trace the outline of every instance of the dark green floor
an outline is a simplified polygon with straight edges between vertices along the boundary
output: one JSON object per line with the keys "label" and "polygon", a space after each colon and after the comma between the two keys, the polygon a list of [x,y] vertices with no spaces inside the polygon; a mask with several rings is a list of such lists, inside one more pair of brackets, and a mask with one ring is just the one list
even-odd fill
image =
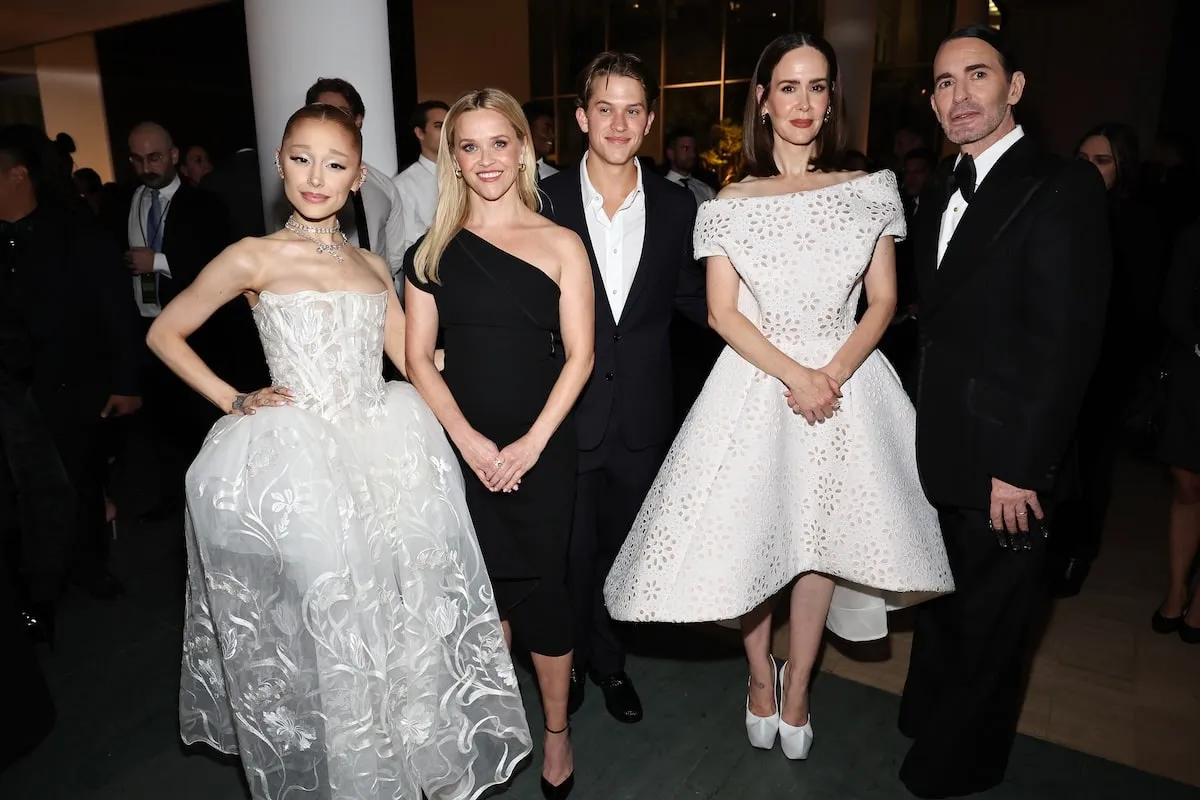
{"label": "dark green floor", "polygon": [[[629,666],[646,705],[646,721],[630,727],[609,719],[596,692],[574,721],[578,800],[680,800],[684,798],[878,800],[909,797],[894,777],[907,744],[894,727],[899,698],[828,675],[819,677],[811,705],[817,740],[807,763],[790,763],[778,749],[766,753],[749,748],[742,728],[744,669],[737,652],[694,630],[667,628],[641,634],[660,653],[635,657]],[[60,709],[55,732],[38,750],[0,776],[0,798],[10,800],[242,800],[246,797],[236,763],[184,752],[176,736],[181,599],[180,531],[172,524],[126,533],[118,544],[115,564],[131,590],[126,598],[108,604],[73,595],[62,613],[57,650],[43,660]],[[1200,797],[1198,790],[1040,741],[1024,738],[1017,743],[1007,783],[981,797],[1010,799],[1169,800]],[[504,800],[538,799],[536,759],[516,777]],[[531,725],[540,727],[540,712],[529,704]],[[527,675],[524,682],[527,700],[533,697]]]}

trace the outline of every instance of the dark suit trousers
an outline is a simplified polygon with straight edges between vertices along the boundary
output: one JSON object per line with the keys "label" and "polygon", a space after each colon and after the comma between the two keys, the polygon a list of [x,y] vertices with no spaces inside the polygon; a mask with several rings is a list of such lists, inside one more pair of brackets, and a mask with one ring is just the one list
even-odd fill
{"label": "dark suit trousers", "polygon": [[7,497],[0,498],[5,511],[3,525],[7,548],[13,553],[13,561],[29,600],[40,603],[52,602],[58,597],[73,547],[76,525],[72,487],[50,431],[26,387],[0,375],[0,451],[13,493],[5,484],[4,493],[16,496],[15,507],[6,502]]}
{"label": "dark suit trousers", "polygon": [[624,671],[625,651],[604,603],[603,586],[614,561],[629,532],[666,453],[667,443],[640,450],[631,450],[625,445],[618,420],[614,414],[602,443],[596,450],[580,452],[575,516],[569,550],[568,587],[574,614],[574,663],[578,672],[589,671],[601,677]]}
{"label": "dark suit trousers", "polygon": [[1111,398],[1118,395],[1101,390],[1090,390],[1082,409],[1076,435],[1079,493],[1063,503],[1056,514],[1055,534],[1050,541],[1051,558],[1060,570],[1065,559],[1076,559],[1089,563],[1097,557],[1101,548],[1103,530],[1111,499],[1113,477],[1119,449],[1121,432],[1114,424]]}
{"label": "dark suit trousers", "polygon": [[1039,534],[1033,537],[1033,550],[1014,552],[1001,548],[988,528],[988,515],[983,511],[939,508],[939,518],[957,591],[919,606],[908,675],[900,709],[900,729],[915,740],[900,770],[900,778],[913,794],[923,797],[953,797],[982,791],[1002,781],[1015,737],[1028,675],[1031,649],[1047,594],[1044,583],[1045,541]]}

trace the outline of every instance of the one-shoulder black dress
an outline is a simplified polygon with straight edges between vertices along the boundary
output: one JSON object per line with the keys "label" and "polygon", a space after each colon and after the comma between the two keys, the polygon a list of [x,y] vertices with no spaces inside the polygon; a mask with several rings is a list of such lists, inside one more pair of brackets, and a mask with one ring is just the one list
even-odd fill
{"label": "one-shoulder black dress", "polygon": [[[405,261],[405,274],[416,289],[430,293],[436,299],[445,353],[443,377],[469,424],[501,449],[526,434],[542,410],[565,362],[560,333],[558,285],[545,272],[464,229],[452,239],[440,261],[437,284],[418,281],[412,259],[420,242],[410,250]],[[510,621],[517,639],[534,653],[550,656],[566,655],[572,647],[570,604],[566,589],[567,549],[573,517],[577,455],[573,420],[569,415],[559,426],[532,469],[523,477],[519,490],[508,494],[488,490],[458,453],[466,485],[466,497],[502,618]]]}

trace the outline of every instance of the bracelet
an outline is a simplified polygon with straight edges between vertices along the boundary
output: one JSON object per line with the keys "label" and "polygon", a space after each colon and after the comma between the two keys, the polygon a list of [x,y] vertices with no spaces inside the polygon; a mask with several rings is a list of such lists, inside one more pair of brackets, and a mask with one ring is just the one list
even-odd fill
{"label": "bracelet", "polygon": [[233,400],[231,406],[231,413],[244,410],[244,404],[249,395],[245,394],[237,394]]}

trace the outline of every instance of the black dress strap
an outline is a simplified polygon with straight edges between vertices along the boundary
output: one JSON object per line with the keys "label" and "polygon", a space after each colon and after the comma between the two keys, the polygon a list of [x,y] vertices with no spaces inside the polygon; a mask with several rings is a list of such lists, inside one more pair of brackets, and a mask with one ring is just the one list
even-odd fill
{"label": "black dress strap", "polygon": [[512,302],[530,321],[535,327],[547,331],[550,337],[550,355],[554,356],[557,352],[557,332],[537,320],[534,316],[517,297],[506,283],[496,278],[493,274],[471,251],[461,239],[456,237],[455,241],[477,267],[487,278],[504,292]]}

